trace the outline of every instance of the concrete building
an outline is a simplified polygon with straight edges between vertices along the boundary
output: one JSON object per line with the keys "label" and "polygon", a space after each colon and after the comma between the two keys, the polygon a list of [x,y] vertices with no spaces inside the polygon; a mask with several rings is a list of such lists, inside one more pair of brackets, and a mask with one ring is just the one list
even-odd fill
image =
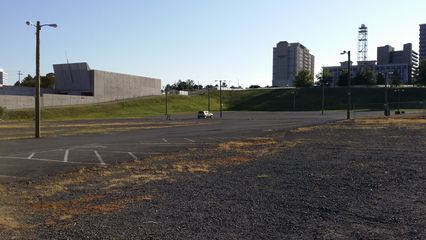
{"label": "concrete building", "polygon": [[[393,47],[388,45],[377,48],[377,61],[364,61],[360,62],[356,65],[352,65],[351,72],[351,77],[354,78],[359,73],[366,68],[372,71],[376,74],[380,73],[388,79],[390,73],[396,72],[399,73],[401,80],[404,84],[413,84],[413,75],[415,70],[418,66],[418,53],[412,50],[412,43],[406,43],[402,51],[396,51]],[[340,66],[323,67],[330,71],[332,79],[331,85],[336,87],[339,78],[342,71],[347,69],[347,60],[346,62],[342,62]]]}
{"label": "concrete building", "polygon": [[283,41],[278,43],[276,47],[273,48],[273,78],[272,85],[278,87],[293,86],[297,75],[300,71],[304,70],[308,70],[314,75],[314,67],[315,59],[313,55],[309,51],[306,47],[299,43],[290,43]]}
{"label": "concrete building", "polygon": [[420,39],[419,46],[419,61],[426,60],[426,24],[421,24],[420,26],[420,30],[419,41]]}
{"label": "concrete building", "polygon": [[[74,105],[96,103],[135,98],[146,96],[161,95],[161,80],[152,78],[102,71],[96,70],[92,70],[87,63],[74,63],[70,64],[60,64],[54,65],[55,79],[55,89],[42,89],[41,103],[43,107],[54,106]],[[34,88],[15,87],[11,86],[0,89],[0,106],[11,109],[34,108]]]}
{"label": "concrete building", "polygon": [[62,94],[74,95],[93,96],[107,100],[113,100],[122,99],[161,94],[161,80],[157,79],[130,75],[96,70],[92,70],[87,63],[74,63],[70,64],[58,64],[54,65],[55,79],[55,89],[57,93]]}

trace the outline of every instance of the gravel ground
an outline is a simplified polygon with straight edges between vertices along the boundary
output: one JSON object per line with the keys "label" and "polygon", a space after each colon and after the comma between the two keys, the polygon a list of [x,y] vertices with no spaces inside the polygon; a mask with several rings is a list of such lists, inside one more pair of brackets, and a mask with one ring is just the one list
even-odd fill
{"label": "gravel ground", "polygon": [[186,149],[171,156],[152,156],[140,162],[131,162],[106,168],[86,169],[48,179],[40,178],[31,182],[15,183],[0,188],[2,195],[0,212],[5,217],[0,222],[0,239],[20,238],[25,239],[426,239],[425,157],[426,121],[422,119],[374,119],[330,124],[324,126],[301,128],[291,131],[270,133],[270,135],[238,142],[233,141],[214,146],[200,146]]}

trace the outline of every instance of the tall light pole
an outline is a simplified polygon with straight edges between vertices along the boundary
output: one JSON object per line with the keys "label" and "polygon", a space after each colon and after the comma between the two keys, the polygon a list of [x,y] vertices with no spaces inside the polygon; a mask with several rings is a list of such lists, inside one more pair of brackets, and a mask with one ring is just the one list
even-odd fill
{"label": "tall light pole", "polygon": [[404,89],[399,88],[393,91],[398,93],[398,102],[397,109],[398,107],[397,113],[400,114],[401,114],[400,108],[401,98],[401,92],[404,92]]}
{"label": "tall light pole", "polygon": [[210,113],[210,86],[207,86],[208,96],[208,110]]}
{"label": "tall light pole", "polygon": [[222,113],[223,109],[222,102],[222,81],[225,82],[227,81],[225,80],[215,80],[215,82],[218,82],[219,81],[220,92],[219,90],[220,97],[220,118],[222,118]]}
{"label": "tall light pole", "polygon": [[56,25],[58,24],[45,24],[41,25],[39,20],[36,24],[34,24],[28,20],[26,23],[29,26],[34,26],[36,29],[36,67],[35,96],[35,138],[40,138],[40,123],[41,119],[40,104],[40,32],[42,27],[47,26],[55,28],[59,27]]}
{"label": "tall light pole", "polygon": [[348,62],[347,66],[348,76],[348,81],[347,86],[348,84],[347,92],[348,98],[347,113],[347,117],[348,121],[350,119],[351,101],[351,52],[349,51],[344,51],[340,54],[342,55],[347,54],[348,56]]}
{"label": "tall light pole", "polygon": [[321,85],[322,89],[322,96],[321,111],[321,115],[324,115],[325,101],[325,88],[324,75],[323,78]]}
{"label": "tall light pole", "polygon": [[296,111],[296,99],[297,89],[295,89],[292,91],[293,95],[293,111]]}
{"label": "tall light pole", "polygon": [[389,76],[394,73],[392,72],[387,72],[387,76],[385,80],[385,107],[384,112],[385,110],[384,114],[385,116],[389,116],[390,114],[390,110],[388,100],[388,85],[387,87],[389,80]]}
{"label": "tall light pole", "polygon": [[165,88],[165,112],[166,120],[167,120],[169,119],[168,114],[168,84]]}

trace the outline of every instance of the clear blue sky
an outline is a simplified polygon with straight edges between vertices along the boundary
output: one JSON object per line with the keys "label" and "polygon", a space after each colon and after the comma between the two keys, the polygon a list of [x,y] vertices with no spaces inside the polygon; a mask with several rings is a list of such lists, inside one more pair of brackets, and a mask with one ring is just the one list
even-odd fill
{"label": "clear blue sky", "polygon": [[94,69],[133,74],[159,78],[163,80],[163,85],[190,78],[204,85],[214,83],[214,79],[227,79],[233,85],[239,84],[247,87],[252,84],[257,84],[262,86],[271,85],[272,77],[272,49],[278,41],[300,42],[310,49],[316,58],[316,72],[320,71],[321,66],[337,64],[345,58],[339,54],[342,50],[352,50],[356,59],[357,43],[357,28],[364,23],[369,27],[369,59],[376,59],[376,47],[388,44],[399,50],[404,43],[411,42],[418,52],[419,24],[426,23],[426,0],[403,1],[389,0],[364,0],[352,1],[330,0],[317,1],[309,0],[290,1],[280,0],[107,0],[100,1],[88,0],[59,1],[51,0],[2,0],[0,19],[1,38],[0,51],[0,66],[9,74],[7,84],[12,84],[18,79],[17,72],[34,75],[35,69],[35,40],[34,29],[24,25],[27,20],[59,24],[59,29],[42,28],[42,74],[54,71],[52,64],[66,62],[65,51],[70,62],[87,62]]}

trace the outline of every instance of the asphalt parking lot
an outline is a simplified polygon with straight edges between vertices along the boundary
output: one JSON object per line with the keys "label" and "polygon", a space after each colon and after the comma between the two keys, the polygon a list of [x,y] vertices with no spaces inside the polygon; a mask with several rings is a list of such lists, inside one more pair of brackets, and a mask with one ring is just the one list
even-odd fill
{"label": "asphalt parking lot", "polygon": [[[7,140],[0,143],[0,182],[7,182],[19,180],[24,180],[39,176],[53,175],[61,172],[75,170],[85,166],[101,165],[108,165],[123,161],[142,160],[148,155],[170,153],[197,145],[210,144],[264,135],[270,132],[310,125],[321,124],[343,119],[347,116],[344,111],[329,112],[323,116],[318,112],[225,112],[222,119],[200,119],[204,124],[187,127],[176,127],[122,132],[56,137],[46,137],[39,139]],[[183,115],[174,117],[171,121],[194,121],[194,116]],[[168,122],[160,118],[148,118],[151,120]]]}

